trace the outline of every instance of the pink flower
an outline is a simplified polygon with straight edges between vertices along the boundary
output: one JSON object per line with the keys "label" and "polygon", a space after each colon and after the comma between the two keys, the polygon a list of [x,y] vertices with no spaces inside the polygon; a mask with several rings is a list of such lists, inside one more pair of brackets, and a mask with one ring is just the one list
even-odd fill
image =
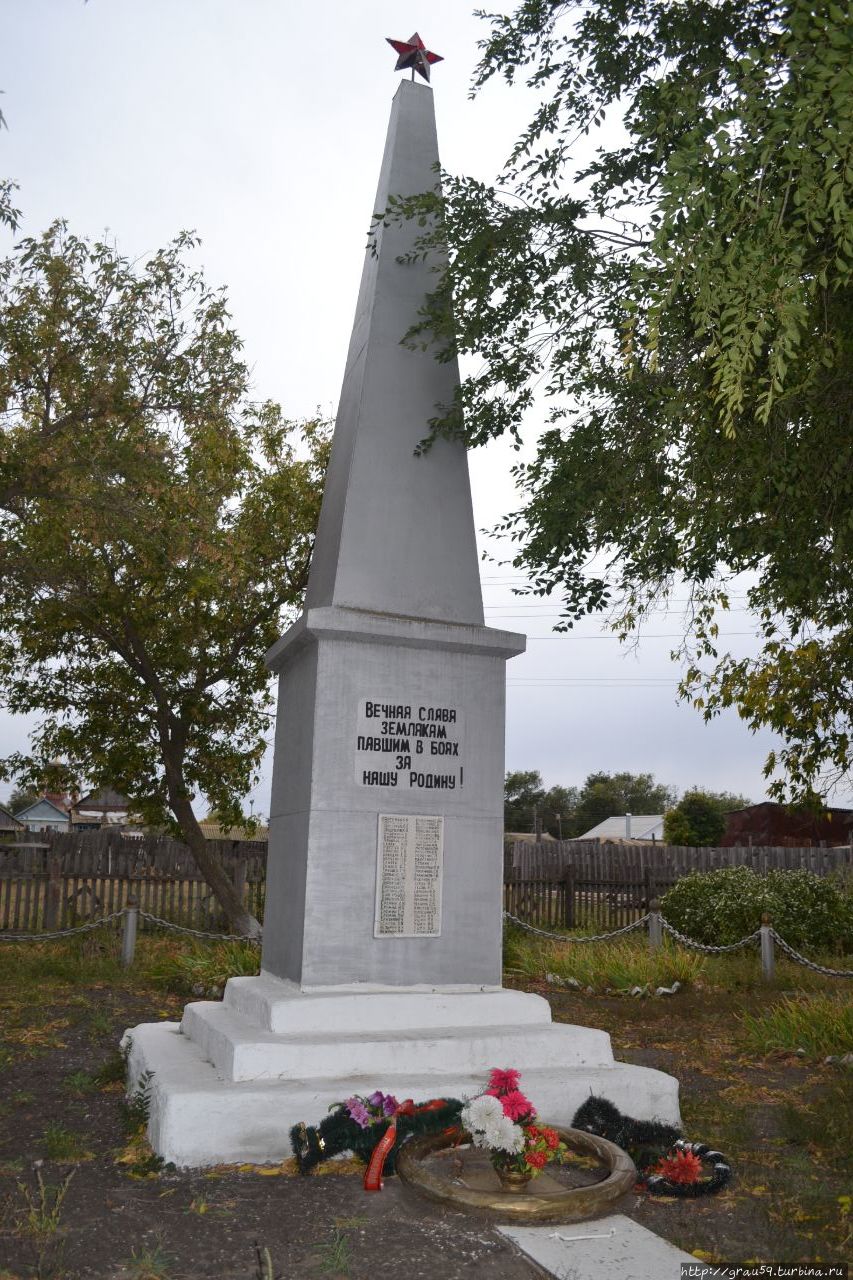
{"label": "pink flower", "polygon": [[520,1091],[516,1089],[502,1095],[500,1099],[505,1115],[514,1122],[536,1115],[532,1104]]}
{"label": "pink flower", "polygon": [[489,1080],[489,1085],[486,1092],[494,1097],[517,1090],[520,1074],[516,1069],[491,1069]]}
{"label": "pink flower", "polygon": [[356,1095],[345,1101],[345,1106],[352,1120],[362,1128],[367,1128],[371,1123],[371,1118],[367,1109],[361,1099]]}

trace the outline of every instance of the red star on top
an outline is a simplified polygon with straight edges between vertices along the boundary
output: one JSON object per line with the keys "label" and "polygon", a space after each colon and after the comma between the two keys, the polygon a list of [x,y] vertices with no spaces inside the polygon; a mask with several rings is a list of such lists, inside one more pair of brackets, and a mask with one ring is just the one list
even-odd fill
{"label": "red star on top", "polygon": [[412,68],[413,79],[416,70],[428,83],[430,78],[430,66],[444,59],[441,56],[427,50],[417,31],[407,42],[386,38],[388,42],[399,55],[395,70]]}

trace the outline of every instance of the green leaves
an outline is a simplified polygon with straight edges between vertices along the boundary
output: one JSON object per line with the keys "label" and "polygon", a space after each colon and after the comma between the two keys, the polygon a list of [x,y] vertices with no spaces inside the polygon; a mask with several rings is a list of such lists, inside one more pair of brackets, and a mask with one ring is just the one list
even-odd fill
{"label": "green leaves", "polygon": [[[491,15],[474,87],[497,75],[527,81],[542,101],[493,187],[444,174],[439,224],[431,234],[449,243],[450,266],[409,339],[478,357],[452,414],[431,424],[436,431],[464,431],[471,444],[543,426],[535,458],[516,469],[522,503],[499,527],[517,546],[514,566],[563,599],[565,627],[595,608],[613,607],[618,631],[626,635],[683,580],[691,601],[683,650],[696,660],[682,690],[708,716],[734,704],[749,725],[777,728],[788,745],[775,760],[797,794],[836,779],[850,767],[842,745],[852,708],[845,674],[853,638],[850,562],[853,497],[853,30],[845,5],[768,0],[684,0],[603,0],[591,6],[524,0],[511,15]],[[728,578],[743,573],[758,584],[747,597],[769,644],[752,664],[719,658],[715,617]],[[628,141],[579,155],[578,140],[604,112],[622,113]],[[806,662],[799,640],[805,630],[828,660]],[[412,216],[421,198],[398,203],[392,216]],[[788,661],[768,646],[781,642]]]}
{"label": "green leaves", "polygon": [[130,264],[113,247],[81,241],[58,222],[42,238],[25,240],[0,270],[0,401],[3,405],[0,468],[0,684],[10,710],[42,713],[30,761],[11,761],[21,775],[38,772],[44,759],[67,759],[94,784],[109,783],[126,794],[151,822],[175,822],[189,797],[201,792],[219,813],[239,819],[240,801],[255,779],[271,720],[264,652],[293,617],[306,583],[328,446],[325,424],[287,422],[276,404],[255,404],[248,397],[248,372],[221,292],[210,289],[188,259],[195,242],[186,234],[142,264]]}

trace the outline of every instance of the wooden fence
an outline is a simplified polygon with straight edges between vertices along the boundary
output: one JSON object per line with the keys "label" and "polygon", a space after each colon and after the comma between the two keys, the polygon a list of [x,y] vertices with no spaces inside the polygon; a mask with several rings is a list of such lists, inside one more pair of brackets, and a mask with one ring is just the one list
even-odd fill
{"label": "wooden fence", "polygon": [[[129,897],[135,898],[142,910],[175,923],[214,932],[227,931],[226,922],[185,846],[167,837],[123,838],[119,833],[105,832],[58,834],[0,845],[0,930],[27,933],[71,927],[124,908]],[[691,849],[659,845],[601,845],[596,842],[563,841],[546,844],[516,844],[506,853],[504,879],[504,910],[540,928],[583,928],[604,932],[631,923],[648,910],[649,903],[690,871],[733,865],[751,865],[757,870],[804,867],[821,875],[853,865],[851,848],[749,848]],[[252,914],[262,920],[266,877],[265,842],[211,841]]]}
{"label": "wooden fence", "polygon": [[[227,931],[227,924],[207,885],[199,873],[186,846],[167,837],[124,838],[118,833],[108,831],[76,834],[52,833],[0,846],[0,931],[35,932],[68,928],[120,910],[134,897],[141,910],[178,924],[214,932]],[[262,842],[215,841],[209,843],[221,858],[250,912],[262,919],[266,871],[266,844]],[[140,920],[140,928],[149,928],[148,922]]]}
{"label": "wooden fence", "polygon": [[638,868],[622,868],[618,875],[579,874],[570,864],[560,875],[529,877],[512,876],[504,882],[504,910],[530,924],[546,929],[579,928],[607,931],[632,923],[648,911],[650,903],[674,884],[678,876],[666,869]]}
{"label": "wooden fence", "polygon": [[659,844],[603,844],[597,841],[554,841],[540,844],[516,842],[505,853],[505,878],[560,878],[570,866],[580,877],[627,878],[647,869],[677,879],[692,871],[704,871],[731,866],[748,866],[763,874],[771,870],[806,869],[822,876],[847,867],[853,868],[853,846],[833,847],[714,847],[696,848]]}

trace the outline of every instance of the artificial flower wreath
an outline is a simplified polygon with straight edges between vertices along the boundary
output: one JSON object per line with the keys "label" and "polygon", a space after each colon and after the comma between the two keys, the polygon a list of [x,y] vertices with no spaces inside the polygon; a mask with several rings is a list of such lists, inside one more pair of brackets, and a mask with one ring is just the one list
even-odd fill
{"label": "artificial flower wreath", "polygon": [[[728,1160],[706,1144],[686,1142],[677,1127],[653,1121],[639,1121],[624,1115],[608,1100],[593,1095],[576,1112],[572,1123],[573,1127],[608,1139],[630,1154],[639,1171],[639,1185],[653,1194],[684,1198],[693,1198],[717,1193],[729,1183],[732,1172]],[[703,1165],[711,1165],[711,1175],[706,1178],[701,1177]]]}

